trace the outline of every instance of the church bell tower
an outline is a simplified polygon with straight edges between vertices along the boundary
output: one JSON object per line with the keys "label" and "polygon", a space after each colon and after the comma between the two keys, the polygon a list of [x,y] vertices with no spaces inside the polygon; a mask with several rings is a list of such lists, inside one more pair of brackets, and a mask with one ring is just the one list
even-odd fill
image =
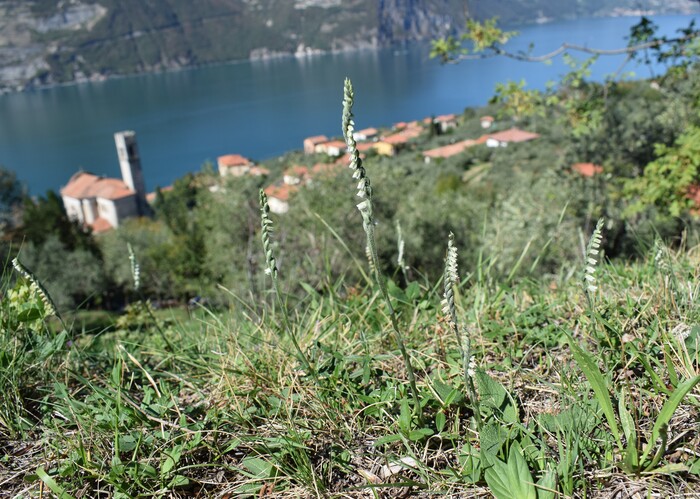
{"label": "church bell tower", "polygon": [[132,190],[136,192],[137,198],[139,215],[146,216],[149,212],[149,208],[146,201],[146,192],[135,133],[134,131],[124,131],[115,133],[114,137],[123,181]]}

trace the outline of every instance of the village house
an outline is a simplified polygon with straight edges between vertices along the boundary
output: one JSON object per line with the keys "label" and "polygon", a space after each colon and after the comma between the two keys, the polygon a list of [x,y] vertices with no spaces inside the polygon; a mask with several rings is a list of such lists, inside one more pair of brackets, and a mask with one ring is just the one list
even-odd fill
{"label": "village house", "polygon": [[424,130],[423,127],[422,127],[415,122],[411,124],[403,130],[394,135],[399,135],[404,137],[408,140],[416,138],[423,134]]}
{"label": "village house", "polygon": [[356,141],[360,141],[375,140],[378,136],[378,130],[375,128],[365,128],[365,129],[353,132],[353,137]]}
{"label": "village house", "polygon": [[424,130],[422,126],[416,121],[409,123],[401,123],[396,125],[401,125],[400,131],[387,136],[381,137],[380,140],[372,144],[373,148],[377,151],[378,154],[388,156],[394,156],[401,148],[405,147],[410,139],[416,138],[423,134]]}
{"label": "village house", "polygon": [[408,143],[408,139],[404,136],[398,133],[391,135],[382,138],[373,144],[374,149],[376,150],[378,154],[388,156],[393,156]]}
{"label": "village house", "polygon": [[228,154],[217,158],[217,163],[219,172],[222,177],[228,175],[237,176],[241,176],[249,173],[254,164],[252,161],[238,154]]}
{"label": "village house", "polygon": [[268,205],[272,213],[279,214],[287,213],[289,209],[289,201],[290,195],[298,190],[298,186],[284,183],[285,184],[279,184],[271,185],[265,188],[264,191],[268,199]]}
{"label": "village house", "polygon": [[510,143],[518,143],[532,140],[540,137],[540,135],[536,133],[524,131],[517,128],[512,128],[507,130],[488,135],[486,141],[487,147],[495,148],[496,147],[505,147]]}
{"label": "village house", "polygon": [[603,167],[592,163],[576,163],[572,165],[571,169],[582,176],[587,177],[592,177],[598,174],[603,173]]}
{"label": "village house", "polygon": [[127,218],[150,215],[150,211],[146,199],[146,191],[134,131],[122,131],[114,135],[122,177],[122,179],[109,178],[82,171],[77,172],[60,191],[65,209],[68,217],[91,229],[97,234],[117,227]]}
{"label": "village house", "polygon": [[494,124],[495,120],[492,116],[482,116],[480,119],[480,126],[484,129],[490,128]]}
{"label": "village house", "polygon": [[309,171],[307,167],[300,165],[292,165],[283,172],[283,180],[284,184],[289,185],[298,185],[304,182],[307,178]]}
{"label": "village house", "polygon": [[433,123],[436,125],[438,133],[443,134],[457,127],[457,116],[454,114],[450,114],[446,115],[441,115],[434,118]]}
{"label": "village house", "polygon": [[315,151],[316,153],[325,154],[335,157],[340,156],[345,150],[347,146],[345,142],[340,140],[334,140],[328,141],[316,145]]}
{"label": "village house", "polygon": [[317,152],[316,149],[317,145],[328,142],[328,138],[324,135],[319,135],[317,136],[309,137],[304,140],[303,145],[305,154],[313,154]]}

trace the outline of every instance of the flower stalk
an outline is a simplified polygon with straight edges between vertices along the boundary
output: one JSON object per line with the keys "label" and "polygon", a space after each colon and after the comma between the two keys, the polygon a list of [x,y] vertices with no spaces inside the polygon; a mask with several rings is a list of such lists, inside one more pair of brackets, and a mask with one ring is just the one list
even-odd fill
{"label": "flower stalk", "polygon": [[276,260],[272,246],[273,223],[269,216],[270,209],[267,196],[261,188],[259,194],[259,200],[261,215],[261,235],[266,265],[265,270],[265,274],[270,276],[272,280],[274,293],[276,297],[279,307],[282,311],[282,316],[285,328],[290,338],[299,359],[307,372],[317,379],[316,371],[312,366],[306,355],[301,348],[291,325],[285,303],[283,302],[278,283],[278,270]]}
{"label": "flower stalk", "polygon": [[591,319],[594,320],[594,295],[598,288],[596,284],[596,270],[599,260],[600,247],[602,242],[602,234],[604,219],[600,218],[597,223],[592,235],[587,245],[584,257],[585,261],[585,266],[582,283],[588,302]]}
{"label": "flower stalk", "polygon": [[344,85],[344,91],[342,121],[342,129],[349,156],[349,167],[353,172],[351,177],[357,181],[357,197],[362,199],[356,206],[360,212],[367,241],[366,245],[368,256],[373,265],[370,265],[381,294],[386,304],[397,344],[403,359],[414,404],[414,413],[417,417],[420,425],[423,421],[419,394],[416,383],[415,374],[405,343],[403,335],[398,325],[398,320],[379,269],[379,260],[376,245],[375,232],[375,223],[372,202],[372,190],[370,180],[364,167],[353,134],[355,125],[353,118],[352,108],[354,101],[354,92],[351,80],[346,78]]}
{"label": "flower stalk", "polygon": [[448,240],[443,278],[444,293],[442,303],[442,311],[447,318],[448,323],[456,337],[463,364],[463,373],[466,391],[472,405],[478,429],[481,427],[481,422],[479,404],[473,378],[476,370],[476,365],[471,347],[471,340],[466,330],[461,335],[457,319],[454,289],[459,282],[457,256],[457,249],[454,243],[454,234],[450,232]]}

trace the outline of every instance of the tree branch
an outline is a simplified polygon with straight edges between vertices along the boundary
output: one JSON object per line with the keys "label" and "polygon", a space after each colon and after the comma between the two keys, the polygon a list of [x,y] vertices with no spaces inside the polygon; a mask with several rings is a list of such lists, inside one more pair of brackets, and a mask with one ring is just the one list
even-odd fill
{"label": "tree branch", "polygon": [[523,52],[510,52],[495,44],[488,47],[489,52],[485,53],[462,54],[448,60],[447,63],[454,64],[467,60],[474,60],[485,59],[493,57],[502,56],[521,61],[528,62],[544,62],[558,56],[567,51],[575,51],[582,52],[594,55],[604,55],[608,56],[626,54],[632,54],[638,51],[651,48],[656,48],[667,44],[680,43],[686,43],[698,37],[698,33],[695,32],[682,37],[670,39],[658,39],[648,42],[617,49],[596,49],[574,44],[564,43],[556,49],[548,53],[537,56],[529,55]]}

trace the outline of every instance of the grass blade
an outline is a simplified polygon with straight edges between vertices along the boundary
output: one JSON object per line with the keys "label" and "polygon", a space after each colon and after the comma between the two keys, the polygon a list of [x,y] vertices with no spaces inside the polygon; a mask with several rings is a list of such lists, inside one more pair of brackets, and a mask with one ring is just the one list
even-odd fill
{"label": "grass blade", "polygon": [[616,419],[611,399],[608,391],[607,384],[600,370],[591,355],[574,342],[573,338],[569,337],[569,342],[572,352],[574,358],[579,367],[583,372],[590,384],[601,407],[619,447],[622,448],[620,432]]}
{"label": "grass blade", "polygon": [[664,404],[656,420],[652,431],[652,435],[648,445],[640,461],[644,464],[659,438],[662,442],[652,460],[645,468],[645,471],[652,470],[658,463],[663,456],[666,449],[667,431],[668,425],[673,415],[683,399],[700,381],[700,375],[697,375],[678,386],[678,387]]}
{"label": "grass blade", "polygon": [[52,492],[57,495],[58,499],[75,499],[69,494],[50,476],[46,472],[42,467],[38,467],[36,471],[37,476],[41,479]]}

